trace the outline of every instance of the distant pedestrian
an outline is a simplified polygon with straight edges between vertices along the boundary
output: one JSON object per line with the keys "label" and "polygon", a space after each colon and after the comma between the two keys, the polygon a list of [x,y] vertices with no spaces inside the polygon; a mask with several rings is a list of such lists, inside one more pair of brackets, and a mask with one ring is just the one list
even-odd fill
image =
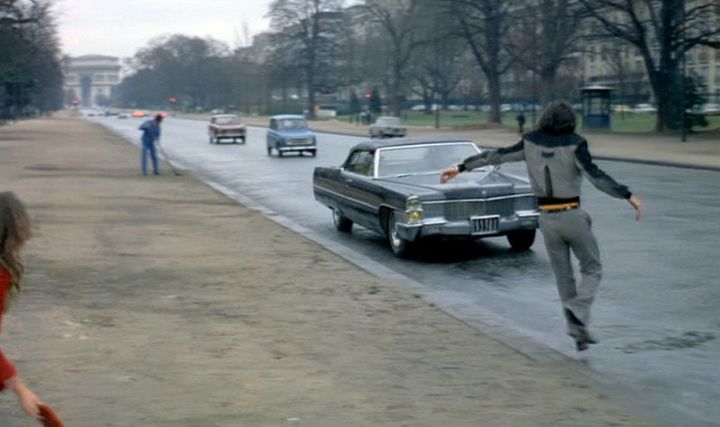
{"label": "distant pedestrian", "polygon": [[153,119],[147,120],[139,127],[139,130],[143,131],[141,145],[141,165],[143,175],[147,175],[147,157],[150,156],[152,163],[154,175],[160,175],[155,142],[158,142],[161,134],[160,127],[163,117],[161,114],[156,114]]}
{"label": "distant pedestrian", "polygon": [[518,125],[518,133],[523,135],[524,131],[524,127],[526,120],[524,113],[521,112],[516,118]]}
{"label": "distant pedestrian", "polygon": [[[539,128],[524,135],[518,143],[509,147],[485,151],[466,159],[458,165],[446,169],[441,176],[441,182],[446,182],[462,172],[484,166],[516,161],[525,161],[532,188],[537,196],[540,210],[539,225],[544,237],[546,247],[555,278],[570,336],[575,340],[577,351],[583,351],[596,342],[587,329],[590,319],[590,311],[601,277],[601,266],[598,246],[591,228],[591,218],[580,206],[580,193],[582,176],[586,177],[595,187],[613,197],[627,200],[636,212],[636,221],[642,217],[643,206],[627,187],[616,182],[593,163],[586,140],[575,132],[576,116],[571,106],[563,101],[554,101],[547,106],[540,119]],[[579,261],[581,278],[579,285],[575,281],[571,259],[571,251]]]}
{"label": "distant pedestrian", "polygon": [[[2,321],[2,316],[17,296],[22,286],[24,266],[20,257],[20,251],[24,244],[29,238],[31,233],[29,219],[23,203],[11,192],[1,192],[0,197],[0,328]],[[7,388],[15,393],[22,408],[31,416],[39,419],[41,401],[23,382],[20,378],[15,367],[0,351],[0,392]]]}

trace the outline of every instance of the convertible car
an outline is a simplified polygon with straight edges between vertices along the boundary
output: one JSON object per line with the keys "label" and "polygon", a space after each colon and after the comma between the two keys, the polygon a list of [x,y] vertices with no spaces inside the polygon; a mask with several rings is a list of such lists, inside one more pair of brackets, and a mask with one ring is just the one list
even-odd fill
{"label": "convertible car", "polygon": [[354,223],[387,237],[391,248],[397,256],[407,256],[417,242],[431,237],[473,239],[481,237],[505,235],[514,250],[526,250],[533,244],[538,221],[537,201],[527,180],[502,173],[497,167],[480,168],[460,175],[444,185],[439,180],[442,170],[480,152],[481,148],[471,141],[436,138],[403,138],[392,140],[372,140],[361,143],[352,148],[345,162],[340,167],[317,167],[314,171],[313,182],[315,199],[330,208],[336,230],[349,233]]}

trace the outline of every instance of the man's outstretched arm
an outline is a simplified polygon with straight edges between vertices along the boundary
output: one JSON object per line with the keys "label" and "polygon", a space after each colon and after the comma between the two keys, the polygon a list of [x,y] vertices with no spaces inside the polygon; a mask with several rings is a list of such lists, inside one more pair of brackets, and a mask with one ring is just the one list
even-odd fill
{"label": "man's outstretched arm", "polygon": [[524,141],[522,140],[515,145],[494,150],[487,150],[466,159],[461,163],[446,169],[441,176],[441,183],[444,183],[454,178],[461,172],[472,170],[484,166],[524,160]]}

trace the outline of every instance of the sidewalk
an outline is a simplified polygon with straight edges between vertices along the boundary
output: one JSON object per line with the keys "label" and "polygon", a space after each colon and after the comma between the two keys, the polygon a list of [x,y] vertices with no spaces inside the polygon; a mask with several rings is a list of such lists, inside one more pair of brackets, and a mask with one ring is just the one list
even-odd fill
{"label": "sidewalk", "polygon": [[[720,171],[720,131],[698,135],[689,135],[687,142],[681,142],[678,135],[670,135],[594,133],[580,132],[588,139],[591,152],[595,158],[601,159],[634,161],[644,163],[702,168]],[[477,142],[484,145],[499,147],[510,145],[519,140],[517,133],[507,128],[502,127],[472,130],[437,129],[430,127],[410,126],[408,130],[408,136],[448,136]],[[311,127],[316,131],[364,136],[368,136],[368,126],[348,123],[335,120],[311,121]],[[268,117],[247,117],[243,119],[249,124],[259,126],[268,126]],[[209,116],[194,115],[188,116],[208,121]]]}
{"label": "sidewalk", "polygon": [[[553,426],[648,426],[559,364],[540,364],[440,311],[401,285],[381,281],[306,239],[223,196],[189,176],[173,177],[164,164],[162,177],[140,177],[137,148],[99,126],[78,121],[57,119],[28,121],[0,128],[0,177],[4,190],[15,191],[27,204],[36,228],[26,252],[27,277],[24,294],[6,317],[0,344],[35,391],[61,412],[70,427],[143,426],[233,427],[238,426]],[[0,426],[11,427],[36,425],[22,417],[12,395],[0,394]]]}

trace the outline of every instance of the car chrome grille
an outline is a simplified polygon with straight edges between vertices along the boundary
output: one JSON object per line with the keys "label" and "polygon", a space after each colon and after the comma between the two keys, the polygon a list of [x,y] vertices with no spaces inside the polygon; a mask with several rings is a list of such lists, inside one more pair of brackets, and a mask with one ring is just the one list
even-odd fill
{"label": "car chrome grille", "polygon": [[496,233],[499,227],[499,216],[495,215],[494,216],[478,217],[471,218],[471,222],[472,234],[489,234]]}
{"label": "car chrome grille", "polygon": [[300,138],[296,138],[294,139],[290,139],[287,141],[288,145],[307,145],[311,143],[311,141],[310,139]]}
{"label": "car chrome grille", "polygon": [[528,195],[528,196],[486,199],[482,199],[462,201],[450,201],[430,203],[423,203],[424,217],[440,217],[450,221],[467,220],[472,217],[491,215],[497,215],[501,217],[512,217],[517,210],[531,210],[536,209],[537,205],[536,200],[534,196]]}

